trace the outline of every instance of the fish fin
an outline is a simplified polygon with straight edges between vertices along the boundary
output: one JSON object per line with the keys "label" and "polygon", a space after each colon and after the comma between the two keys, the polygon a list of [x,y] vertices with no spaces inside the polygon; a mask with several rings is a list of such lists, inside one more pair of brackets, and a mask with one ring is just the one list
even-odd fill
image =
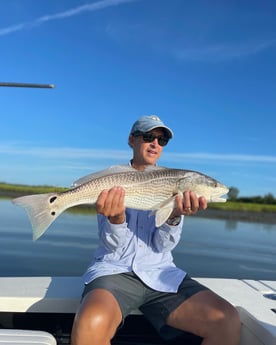
{"label": "fish fin", "polygon": [[56,206],[55,202],[59,194],[53,193],[48,193],[46,194],[42,194],[30,195],[17,198],[11,201],[16,205],[23,207],[26,211],[31,223],[33,232],[33,240],[37,240],[47,229],[51,224],[64,210]]}
{"label": "fish fin", "polygon": [[158,206],[156,207],[155,208],[156,211],[151,212],[156,214],[155,223],[156,227],[159,227],[166,222],[173,210],[175,206],[175,195],[174,195]]}
{"label": "fish fin", "polygon": [[96,172],[92,173],[80,178],[73,183],[72,186],[72,187],[76,187],[89,181],[94,179],[116,173],[127,172],[135,170],[134,168],[129,165],[113,165],[115,166],[110,166],[109,168]]}

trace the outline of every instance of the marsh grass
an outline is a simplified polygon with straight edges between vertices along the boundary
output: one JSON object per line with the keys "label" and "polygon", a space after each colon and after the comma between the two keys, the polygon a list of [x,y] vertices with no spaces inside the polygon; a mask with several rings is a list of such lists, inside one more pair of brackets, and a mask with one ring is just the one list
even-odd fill
{"label": "marsh grass", "polygon": [[38,194],[56,192],[62,192],[68,190],[68,188],[58,187],[43,185],[34,186],[30,185],[13,184],[3,183],[5,182],[0,182],[0,196],[4,198],[12,198],[26,195],[31,194]]}
{"label": "marsh grass", "polygon": [[237,202],[229,201],[225,202],[227,203],[210,203],[208,207],[208,208],[213,209],[226,211],[230,211],[259,212],[276,212],[276,205],[253,203],[248,203],[236,201]]}

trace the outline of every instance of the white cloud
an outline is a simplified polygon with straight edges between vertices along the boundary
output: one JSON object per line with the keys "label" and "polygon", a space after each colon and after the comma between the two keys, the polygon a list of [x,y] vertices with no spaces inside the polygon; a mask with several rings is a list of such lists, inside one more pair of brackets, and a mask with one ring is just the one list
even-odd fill
{"label": "white cloud", "polygon": [[33,21],[21,23],[8,27],[0,29],[0,36],[4,36],[9,34],[42,24],[50,21],[62,19],[78,15],[84,12],[90,12],[99,10],[110,7],[137,1],[138,0],[103,0],[91,4],[87,4],[70,9],[65,11],[50,15],[45,15],[41,17],[34,19]]}
{"label": "white cloud", "polygon": [[183,60],[206,61],[221,61],[237,59],[256,54],[276,45],[276,40],[275,39],[262,42],[245,42],[237,44],[229,44],[225,43],[219,44],[208,44],[195,47],[191,47],[179,48],[174,51],[173,55],[178,59]]}
{"label": "white cloud", "polygon": [[[65,160],[64,159],[76,160],[87,159],[106,159],[114,161],[115,160],[122,159],[127,160],[130,156],[130,150],[95,149],[67,147],[33,147],[25,146],[19,143],[15,144],[0,144],[0,154],[13,155],[40,157]],[[230,162],[265,163],[276,164],[276,156],[266,155],[231,154],[222,154],[198,152],[183,153],[169,152],[163,152],[163,160],[171,162],[181,161],[189,159],[201,161],[201,160],[210,161],[225,162],[232,161]]]}
{"label": "white cloud", "polygon": [[[96,149],[69,147],[40,147],[18,142],[14,143],[0,143],[0,157],[1,155],[0,168],[1,173],[0,181],[11,183],[18,183],[34,185],[38,185],[45,184],[57,186],[71,186],[73,181],[87,174],[104,169],[111,165],[124,163],[128,162],[131,157],[131,150]],[[232,186],[236,186],[240,190],[242,195],[264,195],[275,190],[275,182],[274,173],[276,160],[276,156],[264,155],[230,154],[224,154],[201,152],[180,153],[164,151],[159,163],[160,165],[183,168],[188,167],[193,170],[201,171],[222,181],[227,185]]]}
{"label": "white cloud", "polygon": [[173,161],[177,161],[185,159],[206,160],[222,162],[222,161],[225,162],[229,161],[234,162],[247,162],[258,163],[256,162],[276,163],[276,156],[262,155],[258,155],[236,154],[223,154],[209,153],[205,153],[201,152],[203,153],[164,153],[164,156],[169,156],[168,160]]}

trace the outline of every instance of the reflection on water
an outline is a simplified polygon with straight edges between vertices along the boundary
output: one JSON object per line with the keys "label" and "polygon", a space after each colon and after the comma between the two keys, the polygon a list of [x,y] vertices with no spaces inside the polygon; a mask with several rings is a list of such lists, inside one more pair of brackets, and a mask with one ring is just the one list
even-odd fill
{"label": "reflection on water", "polygon": [[[250,223],[231,220],[217,220],[204,218],[186,217],[181,241],[174,251],[175,263],[193,276],[200,277],[217,277],[276,280],[276,225],[266,225],[258,223]],[[32,234],[29,221],[24,210],[11,204],[12,202],[0,200],[0,233],[1,237],[0,276],[63,276],[82,275],[93,256],[93,252],[97,244],[97,235],[96,220],[94,215],[78,215],[66,213],[62,214],[40,239],[35,242],[32,241]]]}

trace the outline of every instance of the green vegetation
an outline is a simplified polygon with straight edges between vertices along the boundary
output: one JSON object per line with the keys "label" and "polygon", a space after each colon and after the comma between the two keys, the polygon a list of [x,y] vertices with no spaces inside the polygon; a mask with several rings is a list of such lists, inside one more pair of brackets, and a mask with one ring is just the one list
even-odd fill
{"label": "green vegetation", "polygon": [[60,192],[68,190],[68,188],[57,187],[51,186],[45,186],[47,185],[41,186],[22,185],[20,184],[10,184],[2,182],[0,182],[0,197],[11,198],[17,197],[30,194],[39,194],[43,193]]}
{"label": "green vegetation", "polygon": [[229,201],[234,201],[246,203],[261,204],[276,205],[276,199],[271,192],[263,196],[242,197],[238,197],[239,191],[236,187],[230,187],[229,190],[228,197]]}
{"label": "green vegetation", "polygon": [[274,205],[259,203],[246,202],[236,201],[228,201],[225,203],[219,203],[209,204],[208,208],[211,209],[221,210],[226,211],[231,211],[250,212],[275,212],[276,214],[276,204]]}
{"label": "green vegetation", "polygon": [[[27,195],[36,194],[62,192],[68,190],[68,188],[51,186],[44,185],[42,186],[23,185],[19,184],[8,184],[0,181],[0,198],[4,198],[9,199]],[[72,207],[65,211],[71,213],[92,214],[96,212],[93,205],[81,205]]]}

